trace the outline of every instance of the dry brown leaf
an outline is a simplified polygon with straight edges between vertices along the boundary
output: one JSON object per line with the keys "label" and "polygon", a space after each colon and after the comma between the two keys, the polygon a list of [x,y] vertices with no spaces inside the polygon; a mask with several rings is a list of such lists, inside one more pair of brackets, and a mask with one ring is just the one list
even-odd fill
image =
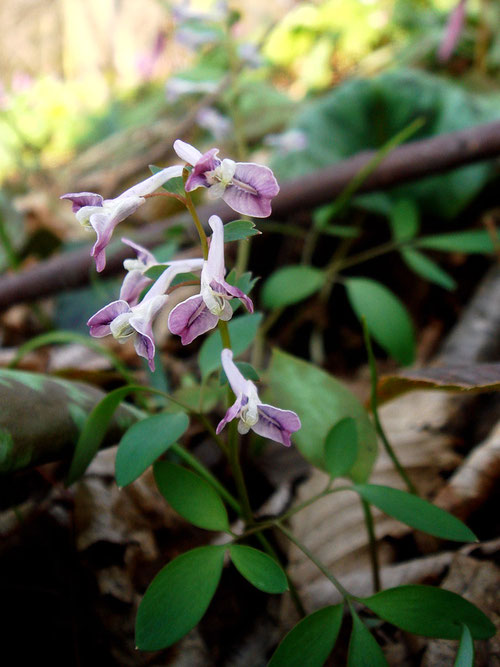
{"label": "dry brown leaf", "polygon": [[500,390],[500,363],[477,363],[475,364],[459,364],[427,367],[402,371],[396,375],[381,377],[378,386],[378,396],[380,403],[389,400],[398,395],[409,391],[421,389],[429,389],[442,390],[465,393],[482,393]]}
{"label": "dry brown leaf", "polygon": [[438,494],[434,502],[436,504],[464,520],[484,503],[490,496],[500,478],[500,420],[488,437],[472,451]]}

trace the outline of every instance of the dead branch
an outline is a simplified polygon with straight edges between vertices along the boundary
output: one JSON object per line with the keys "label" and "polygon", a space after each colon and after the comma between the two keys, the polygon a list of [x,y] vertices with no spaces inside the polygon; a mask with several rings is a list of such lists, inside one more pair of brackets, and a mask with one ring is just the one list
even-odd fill
{"label": "dead branch", "polygon": [[[500,155],[500,121],[483,125],[403,145],[389,154],[363,184],[359,191],[366,192],[389,188],[406,182],[498,156]],[[37,299],[60,291],[78,287],[87,283],[92,265],[89,246],[40,263],[23,273],[3,276],[0,282],[0,309],[4,309],[15,303]],[[301,209],[306,209],[330,202],[374,156],[374,151],[366,151],[322,170],[283,184],[280,194],[273,201],[273,218],[282,218]],[[134,236],[140,244],[153,246],[161,242],[166,226],[187,220],[186,216],[182,215],[146,226]],[[207,220],[211,214],[218,214],[225,222],[235,215],[222,201],[216,204],[200,207],[199,213],[202,220]],[[110,275],[118,271],[124,258],[129,254],[128,249],[122,249],[109,256],[105,275]]]}

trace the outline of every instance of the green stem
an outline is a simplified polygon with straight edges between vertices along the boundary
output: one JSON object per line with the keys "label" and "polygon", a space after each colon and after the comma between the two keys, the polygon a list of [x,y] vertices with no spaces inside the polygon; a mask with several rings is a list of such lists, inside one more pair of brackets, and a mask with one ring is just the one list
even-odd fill
{"label": "green stem", "polygon": [[3,248],[9,267],[13,270],[18,270],[20,263],[20,261],[14,248],[9,235],[6,228],[6,225],[3,218],[0,216],[0,242]]}
{"label": "green stem", "polygon": [[[253,524],[254,521],[250,503],[239,456],[239,441],[237,427],[237,421],[233,420],[229,425],[228,430],[228,446],[227,451],[228,459],[232,472],[238,493],[242,509],[242,515],[249,524]],[[227,349],[231,349],[231,343],[228,325],[225,321],[219,320],[218,325],[220,335],[223,347]],[[235,398],[230,386],[228,386],[228,407],[233,403]]]}
{"label": "green stem", "polygon": [[367,529],[369,541],[369,550],[373,585],[375,593],[381,591],[380,570],[376,538],[374,530],[374,526],[373,517],[369,503],[362,499],[361,500],[364,514],[365,522]]}
{"label": "green stem", "polygon": [[174,444],[170,450],[174,452],[188,464],[191,468],[197,472],[211,484],[231,507],[240,515],[242,514],[241,506],[238,502],[212,474],[203,464],[180,445]]}
{"label": "green stem", "polygon": [[229,425],[228,430],[228,449],[229,451],[228,458],[232,471],[242,509],[242,514],[248,524],[252,525],[254,521],[241,465],[239,457],[239,441],[237,427],[237,421],[233,420]]}
{"label": "green stem", "polygon": [[304,618],[307,614],[307,613],[304,607],[297,589],[293,581],[286,570],[286,569],[282,564],[278,555],[266,537],[261,532],[256,534],[256,537],[260,542],[266,552],[280,564],[285,572],[287,579],[291,597],[299,615]]}
{"label": "green stem", "polygon": [[294,544],[311,560],[314,564],[331,582],[342,596],[347,600],[351,599],[353,597],[336,578],[333,574],[331,574],[324,564],[312,554],[308,548],[302,543],[287,529],[279,522],[276,522],[277,528]]}
{"label": "green stem", "polygon": [[376,429],[381,439],[385,449],[388,455],[391,459],[397,471],[405,483],[409,492],[413,494],[418,495],[417,489],[412,482],[407,473],[401,464],[390,443],[387,437],[380,421],[378,412],[377,389],[377,375],[375,359],[372,348],[370,335],[364,317],[362,322],[365,345],[367,351],[369,363],[371,379],[371,407]]}
{"label": "green stem", "polygon": [[232,349],[229,330],[227,322],[219,319],[218,326],[223,348],[228,349]]}
{"label": "green stem", "polygon": [[[194,205],[192,201],[191,194],[186,191],[186,206],[192,217],[199,235],[204,260],[207,260],[208,256],[208,244],[207,237],[200,220]],[[183,175],[188,173],[187,170],[184,170]]]}
{"label": "green stem", "polygon": [[[237,256],[235,265],[235,269],[237,277],[241,276],[246,270],[248,266],[251,248],[251,237],[246,239],[242,239],[238,242],[237,251]],[[242,219],[247,219],[247,216],[242,216]]]}

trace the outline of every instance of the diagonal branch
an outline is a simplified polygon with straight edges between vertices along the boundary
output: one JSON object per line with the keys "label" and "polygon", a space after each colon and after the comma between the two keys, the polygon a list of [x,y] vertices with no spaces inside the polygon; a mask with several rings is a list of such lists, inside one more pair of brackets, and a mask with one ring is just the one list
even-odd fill
{"label": "diagonal branch", "polygon": [[[406,144],[392,151],[362,184],[357,192],[367,192],[390,188],[412,180],[440,173],[451,169],[500,156],[500,121],[486,124]],[[22,273],[6,275],[0,279],[0,309],[4,309],[15,303],[32,300],[88,283],[92,265],[89,246],[45,261]],[[375,155],[374,151],[366,151],[319,171],[283,184],[280,192],[273,202],[273,218],[283,218],[293,212],[331,202]],[[187,220],[186,214],[143,227],[135,236],[142,245],[154,246],[161,242],[166,227]],[[223,202],[199,207],[200,218],[206,221],[211,214],[217,214],[226,222],[235,215]],[[109,276],[120,270],[124,258],[130,255],[129,249],[121,248],[116,253],[111,253],[104,274]]]}

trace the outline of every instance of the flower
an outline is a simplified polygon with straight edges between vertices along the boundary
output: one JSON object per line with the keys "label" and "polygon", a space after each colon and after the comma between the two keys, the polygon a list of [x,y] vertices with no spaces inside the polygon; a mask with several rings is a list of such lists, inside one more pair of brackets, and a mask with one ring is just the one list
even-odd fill
{"label": "flower", "polygon": [[87,323],[90,328],[90,335],[99,338],[111,334],[122,344],[130,337],[134,335],[134,344],[137,354],[147,359],[151,370],[154,371],[154,362],[155,346],[152,329],[153,320],[169,298],[165,293],[173,279],[177,274],[194,270],[201,268],[204,260],[198,259],[178,261],[167,268],[160,276],[141,302],[132,306],[125,300],[121,298],[105,306],[90,318]]}
{"label": "flower", "polygon": [[138,258],[134,259],[128,258],[124,260],[123,265],[127,272],[121,287],[119,299],[127,302],[131,307],[138,303],[141,292],[153,281],[143,274],[150,268],[158,264],[154,256],[150,251],[143,247],[126,238],[121,238],[122,242],[134,249]]}
{"label": "flower", "polygon": [[187,179],[185,187],[187,193],[200,187],[208,188],[208,193],[211,198],[221,198],[234,210],[239,213],[255,217],[268,217],[271,213],[271,199],[279,193],[279,186],[271,169],[265,166],[252,163],[235,162],[228,158],[221,160],[217,157],[218,149],[214,148],[203,154],[194,147],[180,140],[175,140],[174,149],[178,156],[187,163],[193,166],[192,172]]}
{"label": "flower", "polygon": [[197,122],[200,127],[208,131],[217,139],[222,139],[228,136],[232,127],[231,121],[214,108],[204,107],[198,113],[196,117]]}
{"label": "flower", "polygon": [[156,266],[161,267],[177,267],[179,264],[184,272],[186,266],[190,266],[189,271],[195,271],[201,269],[203,265],[203,259],[182,260],[174,260],[162,263],[158,262],[153,254],[145,248],[126,238],[121,238],[122,242],[133,248],[136,252],[137,258],[135,259],[128,258],[124,260],[123,265],[127,272],[121,287],[119,299],[126,301],[131,306],[136,305],[142,292],[153,280],[145,275],[146,271],[152,267]]}
{"label": "flower", "polygon": [[216,90],[219,84],[215,81],[193,81],[177,77],[171,77],[165,85],[165,94],[166,100],[170,103],[175,103],[184,95],[202,93],[211,93]]}
{"label": "flower", "polygon": [[279,134],[271,134],[266,136],[264,140],[265,144],[276,149],[278,153],[283,156],[293,152],[301,151],[306,149],[308,142],[306,134],[302,130],[296,129],[291,129]]}
{"label": "flower", "polygon": [[214,215],[210,217],[209,224],[213,232],[211,238],[208,259],[203,263],[200,294],[190,297],[176,306],[169,315],[168,326],[171,332],[181,336],[181,341],[183,345],[189,344],[198,336],[215,327],[220,319],[226,321],[232,318],[232,309],[228,301],[234,297],[239,298],[249,312],[253,312],[253,304],[250,298],[239,289],[231,285],[224,280],[225,273],[224,254],[224,233],[223,224],[220,218]]}
{"label": "flower", "polygon": [[219,434],[228,422],[236,418],[240,420],[238,424],[238,432],[245,435],[251,429],[257,434],[275,441],[287,446],[291,445],[290,435],[301,428],[301,421],[295,412],[288,410],[283,410],[261,402],[258,395],[257,390],[253,382],[244,378],[233,361],[233,352],[229,349],[223,349],[221,355],[222,365],[232,389],[236,396],[236,401],[227,411],[224,417],[217,426],[216,433]]}
{"label": "flower", "polygon": [[69,199],[72,203],[72,210],[75,214],[78,221],[85,227],[89,229],[93,228],[97,235],[97,239],[90,256],[95,257],[97,272],[103,271],[106,263],[105,248],[109,243],[115,226],[133,213],[145,202],[145,195],[150,194],[169,180],[182,175],[182,166],[178,165],[163,169],[147,179],[130,188],[114,199],[104,200],[101,195],[89,192],[69,193],[59,197],[63,199]]}

